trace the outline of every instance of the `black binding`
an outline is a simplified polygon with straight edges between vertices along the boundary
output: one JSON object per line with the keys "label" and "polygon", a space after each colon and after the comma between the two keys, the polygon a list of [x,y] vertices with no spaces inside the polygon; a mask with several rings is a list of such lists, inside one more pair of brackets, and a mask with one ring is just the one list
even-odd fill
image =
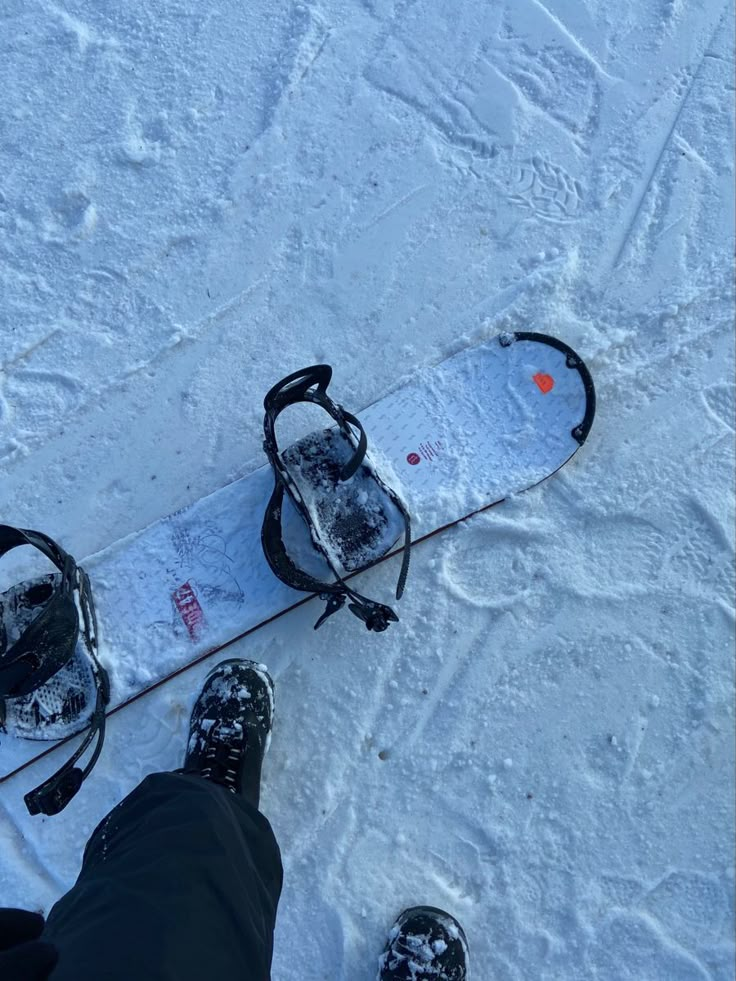
{"label": "black binding", "polygon": [[[94,766],[102,749],[105,731],[105,710],[110,694],[109,677],[97,658],[97,624],[89,578],[84,570],[52,539],[40,532],[0,524],[0,558],[15,547],[27,544],[38,549],[55,565],[61,574],[44,609],[8,650],[0,644],[0,726],[4,719],[4,699],[26,696],[42,686],[74,656],[80,629],[79,610],[82,614],[82,630],[97,688],[96,704],[85,737],[70,759],[54,774],[23,797],[31,815],[39,814],[54,815],[66,807]],[[75,765],[97,736],[97,742],[89,761],[83,770]]]}
{"label": "black binding", "polygon": [[[366,624],[367,630],[382,631],[399,618],[390,607],[369,599],[351,588],[341,576],[318,539],[308,510],[279,452],[275,431],[275,420],[283,409],[298,402],[314,403],[327,411],[354,448],[354,453],[340,471],[340,481],[349,480],[357,471],[366,456],[367,437],[359,420],[330,398],[326,391],[332,376],[331,365],[318,364],[290,374],[270,389],[264,400],[264,449],[274,471],[275,485],[265,513],[261,536],[264,553],[271,569],[278,578],[290,587],[319,595],[327,604],[315,625],[316,630],[349,599],[348,609]],[[318,580],[297,567],[287,553],[282,537],[282,511],[285,491],[309,528],[314,544],[326,560],[335,578],[332,584]],[[405,526],[403,559],[395,597],[401,599],[408,574],[410,550],[410,519],[405,507],[396,494],[373,473],[375,478],[404,518]]]}

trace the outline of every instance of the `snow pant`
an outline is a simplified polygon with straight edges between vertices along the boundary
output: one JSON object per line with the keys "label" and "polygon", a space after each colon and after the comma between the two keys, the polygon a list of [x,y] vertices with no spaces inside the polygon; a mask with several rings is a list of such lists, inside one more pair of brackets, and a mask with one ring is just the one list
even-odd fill
{"label": "snow pant", "polygon": [[42,937],[58,946],[59,960],[50,981],[202,981],[221,978],[230,981],[269,981],[276,911],[282,884],[282,869],[279,849],[268,821],[248,802],[224,788],[199,777],[177,773],[151,774],[101,822],[86,845],[81,872],[74,887],[54,905]]}

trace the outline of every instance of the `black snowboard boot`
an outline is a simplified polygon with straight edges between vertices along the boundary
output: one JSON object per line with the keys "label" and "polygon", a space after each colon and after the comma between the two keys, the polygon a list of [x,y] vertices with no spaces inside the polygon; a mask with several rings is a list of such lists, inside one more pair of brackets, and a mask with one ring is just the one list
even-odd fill
{"label": "black snowboard boot", "polygon": [[386,948],[379,961],[379,972],[377,981],[466,981],[468,948],[465,935],[459,923],[449,913],[434,907],[420,906],[407,909],[399,916],[390,933]]}
{"label": "black snowboard boot", "polygon": [[209,673],[192,712],[188,747],[182,772],[200,776],[242,796],[257,808],[259,803],[262,760],[270,742],[274,703],[273,682],[264,666],[248,660],[230,659],[222,662]]}

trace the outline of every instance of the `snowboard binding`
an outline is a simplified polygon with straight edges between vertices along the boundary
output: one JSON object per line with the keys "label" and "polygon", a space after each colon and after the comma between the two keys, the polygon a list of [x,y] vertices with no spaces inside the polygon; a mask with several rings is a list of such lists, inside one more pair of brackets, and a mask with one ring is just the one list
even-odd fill
{"label": "snowboard binding", "polygon": [[[108,674],[97,659],[97,626],[89,578],[70,555],[49,537],[39,532],[0,525],[0,557],[21,545],[32,545],[54,564],[59,572],[21,582],[0,593],[0,729],[21,738],[57,740],[88,729],[86,736],[68,761],[45,782],[24,796],[29,813],[52,815],[60,812],[78,791],[98,759],[104,741],[105,711],[110,692]],[[88,763],[83,769],[75,765],[96,738],[97,742]],[[80,643],[80,612],[82,639]]]}
{"label": "snowboard binding", "polygon": [[[347,584],[346,577],[371,565],[387,554],[403,534],[404,540],[403,558],[395,598],[401,599],[408,572],[410,548],[410,516],[397,494],[382,480],[366,456],[367,438],[359,419],[331,399],[326,390],[332,375],[332,367],[321,363],[287,375],[269,391],[264,400],[264,448],[274,472],[275,486],[265,512],[261,536],[264,554],[274,574],[287,585],[298,590],[317,594],[327,605],[315,625],[315,630],[348,602],[348,608],[371,631],[382,631],[399,618],[389,606],[362,596]],[[299,567],[286,550],[283,533],[283,508],[285,492],[308,529],[313,545],[335,579],[329,583]],[[282,452],[278,446],[275,430],[276,419],[285,408],[300,402],[312,403],[324,409],[338,425],[307,435]]]}

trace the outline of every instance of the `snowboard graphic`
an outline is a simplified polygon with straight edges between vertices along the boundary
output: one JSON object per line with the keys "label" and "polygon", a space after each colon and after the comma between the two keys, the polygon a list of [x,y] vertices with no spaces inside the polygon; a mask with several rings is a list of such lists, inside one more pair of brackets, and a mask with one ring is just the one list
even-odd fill
{"label": "snowboard graphic", "polygon": [[[506,333],[419,372],[411,382],[357,413],[368,437],[368,455],[378,471],[399,494],[412,518],[413,545],[551,476],[571,458],[587,438],[596,409],[592,378],[579,356],[562,342],[541,333]],[[273,488],[273,470],[267,465],[81,562],[90,577],[97,611],[100,659],[109,672],[112,692],[107,715],[112,715],[171,678],[312,598],[287,586],[273,575],[263,554],[260,537],[264,511]],[[62,744],[63,740],[49,744],[0,736],[0,784]],[[284,504],[285,526],[294,540],[301,534],[300,552],[312,552],[308,531],[288,500]],[[390,603],[401,618],[401,603],[392,602],[397,566],[386,575],[385,594],[375,598]],[[352,408],[339,379],[335,379],[335,398]],[[378,561],[383,562],[402,550],[398,547]],[[411,571],[406,589],[413,588]],[[364,629],[355,619],[354,630]]]}

